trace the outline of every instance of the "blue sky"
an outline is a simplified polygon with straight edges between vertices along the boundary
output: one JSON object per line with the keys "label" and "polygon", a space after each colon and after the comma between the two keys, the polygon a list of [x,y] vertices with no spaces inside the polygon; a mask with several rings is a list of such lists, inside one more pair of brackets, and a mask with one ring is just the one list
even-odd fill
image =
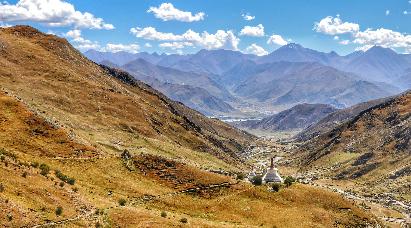
{"label": "blue sky", "polygon": [[[84,51],[89,48],[110,51],[124,50],[133,52],[142,51],[165,53],[193,53],[203,48],[210,49],[225,48],[262,55],[268,53],[289,42],[294,42],[313,49],[328,52],[333,50],[340,54],[346,54],[356,50],[365,50],[373,45],[380,45],[395,49],[400,52],[411,52],[411,38],[408,34],[411,30],[411,3],[407,0],[285,0],[278,1],[270,0],[243,0],[195,1],[181,0],[177,1],[119,0],[16,0],[1,3],[0,8],[0,20],[3,26],[19,24],[30,24],[44,31],[66,37],[75,46]],[[249,15],[251,20],[244,20],[245,15]],[[250,27],[242,32],[246,25]],[[271,42],[267,42],[273,34]]]}

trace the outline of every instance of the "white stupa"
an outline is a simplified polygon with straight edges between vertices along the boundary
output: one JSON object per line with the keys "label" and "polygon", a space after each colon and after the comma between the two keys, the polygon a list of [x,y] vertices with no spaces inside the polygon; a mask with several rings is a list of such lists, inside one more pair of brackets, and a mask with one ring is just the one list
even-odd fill
{"label": "white stupa", "polygon": [[267,183],[281,183],[284,181],[278,173],[278,169],[274,167],[274,158],[271,158],[271,164],[269,169],[267,169],[267,171],[263,178],[264,182]]}

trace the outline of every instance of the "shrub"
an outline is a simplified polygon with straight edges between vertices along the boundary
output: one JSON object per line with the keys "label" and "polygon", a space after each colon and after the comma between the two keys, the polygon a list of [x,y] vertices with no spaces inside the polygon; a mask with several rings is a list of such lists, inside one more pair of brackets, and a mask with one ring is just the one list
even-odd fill
{"label": "shrub", "polygon": [[126,202],[126,200],[122,198],[121,200],[120,198],[118,202],[120,206],[125,206]]}
{"label": "shrub", "polygon": [[1,182],[0,185],[0,193],[3,192],[4,192],[5,188],[3,184]]}
{"label": "shrub", "polygon": [[60,182],[59,185],[60,187],[64,187],[65,182],[64,184],[64,182]]}
{"label": "shrub", "polygon": [[182,223],[187,223],[188,222],[187,218],[181,218],[180,221]]}
{"label": "shrub", "polygon": [[251,184],[258,185],[262,185],[262,177],[260,176],[256,176],[254,177],[253,177],[251,181],[253,183]]}
{"label": "shrub", "polygon": [[242,173],[238,173],[236,177],[237,180],[243,180],[245,177],[246,176]]}
{"label": "shrub", "polygon": [[13,219],[13,216],[10,214],[7,215],[7,220],[10,221],[14,220]]}
{"label": "shrub", "polygon": [[273,183],[272,186],[271,185],[273,191],[278,192],[281,188],[281,184],[277,183]]}
{"label": "shrub", "polygon": [[46,164],[42,163],[44,164],[41,164],[39,168],[40,168],[41,172],[40,173],[41,175],[46,176],[48,175],[50,171],[50,167]]}
{"label": "shrub", "polygon": [[64,182],[69,183],[67,184],[74,185],[75,183],[75,179],[63,174],[61,171],[57,170],[55,170],[55,173],[56,177],[57,177]]}
{"label": "shrub", "polygon": [[293,177],[289,176],[288,176],[284,179],[284,183],[286,187],[290,187],[295,181],[295,179]]}
{"label": "shrub", "polygon": [[3,161],[5,160],[5,156],[4,155],[0,155],[0,160]]}
{"label": "shrub", "polygon": [[55,212],[57,216],[58,216],[62,215],[63,211],[63,208],[60,206],[56,208]]}
{"label": "shrub", "polygon": [[167,217],[167,213],[164,211],[161,212],[161,217],[166,218]]}
{"label": "shrub", "polygon": [[38,168],[39,167],[39,163],[37,162],[32,162],[31,165],[33,168]]}
{"label": "shrub", "polygon": [[27,172],[23,172],[22,177],[25,178],[27,177],[28,173]]}

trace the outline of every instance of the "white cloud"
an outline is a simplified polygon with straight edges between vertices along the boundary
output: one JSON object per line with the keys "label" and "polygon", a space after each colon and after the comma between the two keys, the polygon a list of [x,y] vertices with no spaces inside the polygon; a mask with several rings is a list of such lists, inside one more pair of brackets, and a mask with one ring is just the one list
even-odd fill
{"label": "white cloud", "polygon": [[350,40],[343,40],[339,42],[339,44],[346,45],[348,45],[350,42]]}
{"label": "white cloud", "polygon": [[337,17],[333,18],[335,17],[328,16],[324,18],[319,22],[315,22],[314,29],[315,31],[329,35],[335,35],[347,33],[354,33],[358,32],[360,28],[358,24],[354,23],[347,22],[343,22],[337,14]]}
{"label": "white cloud", "polygon": [[131,53],[138,53],[140,48],[141,47],[137,44],[121,44],[107,43],[104,49],[107,52],[118,52],[123,51]]}
{"label": "white cloud", "polygon": [[411,35],[403,34],[399,32],[383,28],[374,30],[370,29],[364,30],[366,31],[361,31],[355,34],[354,37],[353,43],[364,45],[377,45],[385,47],[396,48],[411,48]]}
{"label": "white cloud", "polygon": [[259,56],[267,55],[268,53],[265,49],[260,46],[258,46],[258,45],[254,43],[252,44],[245,49],[245,52],[251,54],[253,54]]}
{"label": "white cloud", "polygon": [[248,13],[240,15],[242,16],[244,20],[249,21],[256,19],[255,18],[255,16],[253,16]]}
{"label": "white cloud", "polygon": [[178,49],[182,49],[188,46],[193,46],[193,44],[189,42],[165,42],[167,43],[163,43],[159,44],[159,47],[165,48],[169,48],[174,50]]}
{"label": "white cloud", "polygon": [[272,37],[271,35],[267,41],[267,44],[274,44],[284,46],[282,45],[286,45],[289,43],[279,35],[273,34]]}
{"label": "white cloud", "polygon": [[82,37],[82,33],[81,30],[76,29],[66,32],[68,33],[63,34],[63,36],[70,39],[70,41],[73,45],[73,46],[82,51],[86,51],[91,49],[108,52],[118,52],[123,51],[131,53],[138,53],[140,48],[141,47],[137,44],[124,44],[108,43],[104,46],[102,47],[98,42],[89,40]]}
{"label": "white cloud", "polygon": [[82,51],[84,51],[92,49],[98,50],[101,48],[98,42],[93,41],[83,38],[82,35],[81,30],[76,29],[72,30],[71,30],[64,34],[62,35],[70,39],[70,41],[73,45],[73,46]]}
{"label": "white cloud", "polygon": [[264,26],[261,24],[258,25],[254,27],[252,26],[246,26],[241,30],[239,35],[246,36],[261,37],[265,35],[264,30]]}
{"label": "white cloud", "polygon": [[385,14],[386,16],[390,15],[390,10],[386,10]]}
{"label": "white cloud", "polygon": [[405,10],[404,12],[403,10],[403,14],[406,15],[410,14],[411,13]]}
{"label": "white cloud", "polygon": [[373,47],[375,45],[366,45],[362,46],[355,48],[355,51],[363,51],[364,52]]}
{"label": "white cloud", "polygon": [[[375,45],[380,46],[387,48],[402,48],[406,51],[411,50],[411,35],[383,28],[375,29],[371,29],[369,28],[363,31],[359,31],[359,25],[357,24],[347,22],[343,22],[338,18],[327,17],[323,20],[327,19],[326,23],[321,24],[321,22],[317,24],[316,28],[317,32],[321,32],[326,34],[331,35],[346,33],[351,33],[351,40],[344,40],[338,43],[345,45],[352,43],[360,45],[356,50],[360,50],[364,51]],[[328,27],[323,25],[331,25]],[[331,22],[331,24],[327,22]]]}
{"label": "white cloud", "polygon": [[199,12],[194,15],[190,12],[182,11],[174,7],[173,4],[169,3],[163,3],[158,7],[150,7],[147,11],[148,13],[152,13],[154,14],[156,18],[163,19],[161,20],[166,21],[175,20],[185,22],[192,22],[197,21],[204,20],[205,14],[204,12]]}
{"label": "white cloud", "polygon": [[146,42],[144,46],[148,48],[151,48],[153,46],[151,44],[147,42],[147,44]]}
{"label": "white cloud", "polygon": [[63,0],[20,0],[14,5],[6,2],[0,3],[0,21],[5,22],[35,22],[44,24],[48,26],[59,27],[63,27],[72,26],[76,28],[103,29],[108,29],[106,30],[114,29],[114,25],[105,23],[102,18],[97,18],[90,13],[77,11],[73,5]]}
{"label": "white cloud", "polygon": [[186,33],[181,34],[165,33],[157,31],[154,27],[148,27],[142,28],[136,27],[138,28],[131,28],[130,32],[136,36],[136,37],[141,38],[148,40],[164,41],[173,42],[188,42],[193,44],[193,45],[208,49],[227,49],[238,50],[238,46],[240,39],[236,37],[232,31],[218,30],[215,34],[211,34],[205,31],[200,34],[190,29],[185,32]]}
{"label": "white cloud", "polygon": [[339,40],[339,36],[334,36],[333,40],[334,39],[335,40]]}

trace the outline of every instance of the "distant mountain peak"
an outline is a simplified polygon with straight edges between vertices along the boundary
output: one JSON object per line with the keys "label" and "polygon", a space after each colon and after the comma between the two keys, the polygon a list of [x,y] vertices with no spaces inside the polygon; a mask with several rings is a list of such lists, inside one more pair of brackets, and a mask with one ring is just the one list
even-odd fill
{"label": "distant mountain peak", "polygon": [[392,53],[396,54],[396,52],[390,48],[386,48],[381,46],[375,45],[374,46],[368,49],[365,53]]}
{"label": "distant mountain peak", "polygon": [[282,47],[285,47],[283,48],[294,49],[300,49],[305,48],[301,45],[296,43],[290,43],[288,44]]}

